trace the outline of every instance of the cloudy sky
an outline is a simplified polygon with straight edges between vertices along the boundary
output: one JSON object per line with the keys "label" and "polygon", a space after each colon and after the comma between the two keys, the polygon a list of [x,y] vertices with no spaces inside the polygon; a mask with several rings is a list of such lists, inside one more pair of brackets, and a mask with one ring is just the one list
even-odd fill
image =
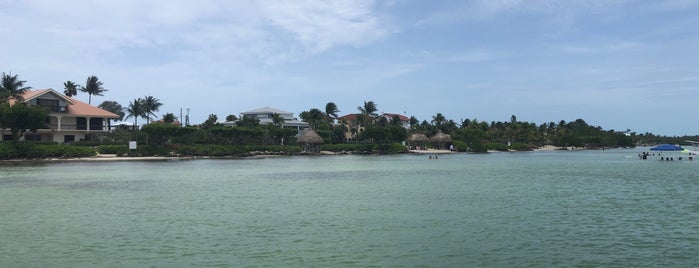
{"label": "cloudy sky", "polygon": [[[336,102],[342,114],[355,113],[363,101],[374,101],[381,112],[398,113],[428,121],[438,112],[453,120],[508,121],[513,114],[521,121],[541,123],[580,119],[603,128],[669,135],[699,135],[699,0],[650,1],[646,0],[544,0],[384,1],[354,0],[342,1],[298,0],[223,1],[137,0],[102,1],[0,0],[0,72],[16,74],[34,89],[51,88],[63,92],[63,82],[69,80],[84,84],[87,77],[96,74],[109,92],[92,100],[94,105],[111,99],[125,106],[133,99],[151,94],[163,102],[160,112],[179,114],[181,108],[190,108],[190,123],[201,123],[212,113],[220,118],[267,105],[297,114],[315,107],[324,110],[326,102]],[[88,101],[83,92],[76,97]]]}

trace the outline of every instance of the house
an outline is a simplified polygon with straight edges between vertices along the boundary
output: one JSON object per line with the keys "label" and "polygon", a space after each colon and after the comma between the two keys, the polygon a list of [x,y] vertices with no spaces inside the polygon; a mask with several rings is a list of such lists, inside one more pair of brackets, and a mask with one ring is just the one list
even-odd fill
{"label": "house", "polygon": [[[348,114],[338,118],[339,124],[344,125],[346,130],[345,134],[345,138],[348,140],[355,139],[358,134],[364,130],[365,126],[360,123],[359,120],[362,115],[360,114]],[[393,123],[394,118],[397,117],[400,121],[400,126],[401,126],[407,129],[411,126],[409,123],[410,119],[404,115],[389,113],[384,113],[380,115],[374,114],[370,117],[375,123],[385,118],[386,122]]]}
{"label": "house", "polygon": [[[265,125],[274,124],[273,120],[274,114],[278,114],[284,121],[282,124],[282,127],[286,127],[295,128],[299,130],[305,129],[309,127],[309,123],[301,121],[293,117],[293,113],[286,111],[270,107],[264,107],[241,113],[242,117],[249,117],[253,118],[258,119],[261,125]],[[235,125],[231,122],[227,122],[223,125]]]}
{"label": "house", "polygon": [[387,122],[392,123],[393,123],[394,118],[396,118],[397,117],[400,121],[400,125],[405,128],[408,129],[410,128],[410,118],[407,117],[407,116],[399,114],[388,113],[384,113],[379,117],[386,118]]}
{"label": "house", "polygon": [[[109,119],[119,119],[119,116],[115,114],[64,95],[50,88],[41,90],[28,90],[23,95],[24,102],[31,106],[39,106],[47,109],[48,115],[45,122],[48,128],[44,129],[40,129],[35,133],[26,133],[22,139],[26,140],[66,143],[82,140],[88,140],[94,137],[101,137],[107,134],[109,130]],[[2,140],[11,140],[11,138],[3,130]],[[13,99],[9,103],[14,104]]]}

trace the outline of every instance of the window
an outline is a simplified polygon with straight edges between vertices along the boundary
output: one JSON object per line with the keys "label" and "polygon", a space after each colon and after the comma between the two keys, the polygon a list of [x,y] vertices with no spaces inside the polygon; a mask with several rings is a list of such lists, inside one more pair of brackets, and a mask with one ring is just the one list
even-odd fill
{"label": "window", "polygon": [[84,117],[77,117],[76,120],[77,126],[77,130],[87,130],[87,119]]}
{"label": "window", "polygon": [[68,143],[76,141],[75,140],[75,135],[65,135],[64,138],[64,143]]}
{"label": "window", "polygon": [[41,135],[37,134],[26,134],[25,137],[25,141],[41,141]]}

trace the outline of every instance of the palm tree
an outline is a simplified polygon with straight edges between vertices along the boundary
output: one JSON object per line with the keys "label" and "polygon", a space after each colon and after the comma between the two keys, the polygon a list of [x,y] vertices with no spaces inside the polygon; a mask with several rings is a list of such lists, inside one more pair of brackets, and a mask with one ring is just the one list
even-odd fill
{"label": "palm tree", "polygon": [[156,111],[158,111],[160,106],[162,106],[162,102],[161,104],[158,99],[152,96],[147,96],[143,99],[144,109],[144,114],[147,120],[147,123],[150,123],[151,117],[152,114],[154,116]]}
{"label": "palm tree", "polygon": [[91,97],[92,95],[99,96],[103,96],[103,92],[106,92],[107,90],[103,88],[103,84],[95,75],[88,77],[85,86],[81,87],[81,91],[85,92],[89,94],[89,99],[88,104],[91,104]]}
{"label": "palm tree", "polygon": [[358,110],[361,114],[360,120],[357,121],[362,121],[366,124],[368,124],[371,122],[372,114],[376,112],[378,110],[376,104],[372,101],[365,102],[367,101],[365,101],[363,106],[358,106],[357,108]]}
{"label": "palm tree", "polygon": [[326,103],[325,112],[329,125],[333,126],[331,125],[338,116],[337,114],[339,111],[335,103],[331,102]]}
{"label": "palm tree", "polygon": [[132,117],[135,119],[134,126],[138,125],[137,121],[139,117],[145,117],[146,115],[144,104],[144,100],[140,98],[137,98],[130,102],[128,107],[127,110],[128,114],[125,119],[132,118]]}
{"label": "palm tree", "polygon": [[168,113],[164,115],[163,116],[163,123],[173,124],[177,118],[173,113]]}
{"label": "palm tree", "polygon": [[434,117],[433,115],[432,123],[439,129],[446,120],[446,118],[441,113],[437,113]]}
{"label": "palm tree", "polygon": [[77,95],[77,93],[78,85],[71,81],[67,81],[65,82],[64,83],[64,94],[69,97],[71,97]]}
{"label": "palm tree", "polygon": [[11,76],[11,74],[7,74],[3,72],[2,77],[0,84],[0,103],[7,102],[9,98],[13,98],[18,101],[24,101],[22,96],[26,91],[31,89],[31,87],[25,87],[24,84],[27,81],[18,80],[18,75]]}

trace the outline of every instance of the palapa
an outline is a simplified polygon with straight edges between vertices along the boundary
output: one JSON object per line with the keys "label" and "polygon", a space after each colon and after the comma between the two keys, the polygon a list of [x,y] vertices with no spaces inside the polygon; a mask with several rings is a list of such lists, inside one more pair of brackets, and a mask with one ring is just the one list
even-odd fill
{"label": "palapa", "polygon": [[322,137],[314,131],[312,130],[306,130],[302,135],[297,138],[297,143],[312,145],[325,143]]}
{"label": "palapa", "polygon": [[451,142],[451,140],[450,135],[445,134],[440,131],[441,132],[439,132],[430,138],[431,141],[436,143],[445,144]]}
{"label": "palapa", "polygon": [[429,139],[426,135],[417,133],[410,135],[407,140],[409,142],[425,142],[429,141]]}

